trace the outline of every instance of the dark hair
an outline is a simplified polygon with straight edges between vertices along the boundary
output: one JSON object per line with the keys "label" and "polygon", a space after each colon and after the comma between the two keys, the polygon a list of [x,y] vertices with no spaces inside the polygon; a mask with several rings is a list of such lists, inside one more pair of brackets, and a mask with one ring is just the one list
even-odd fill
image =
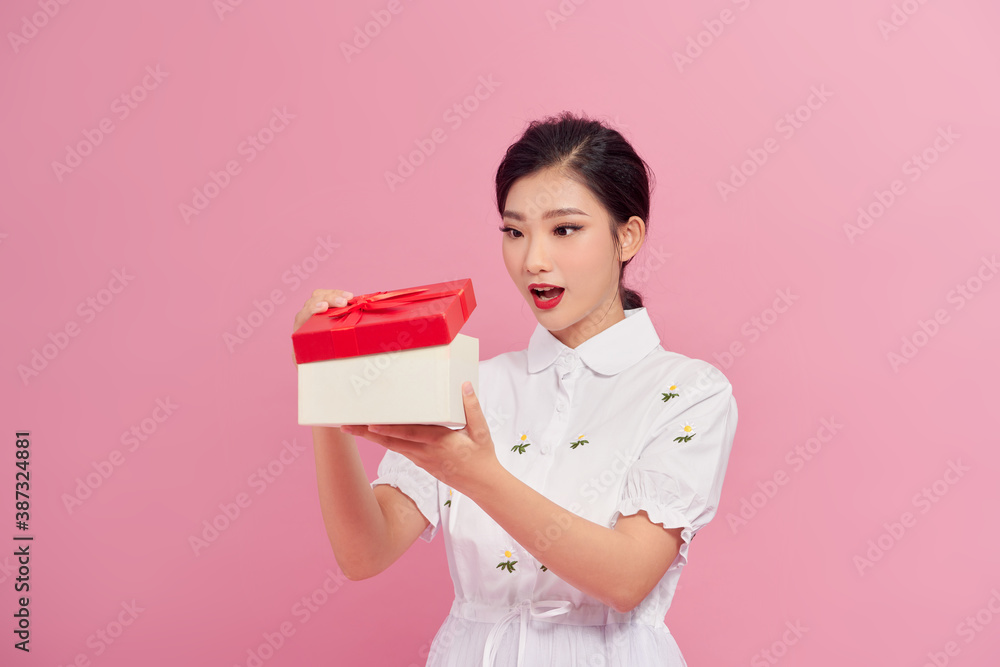
{"label": "dark hair", "polygon": [[[502,216],[509,191],[517,179],[553,167],[558,167],[587,187],[608,211],[611,218],[611,233],[616,253],[620,257],[620,244],[616,227],[625,224],[631,216],[641,217],[647,230],[651,196],[652,170],[620,133],[597,120],[563,111],[560,115],[532,121],[519,139],[509,147],[497,170],[496,179],[497,208]],[[631,258],[621,264],[619,276],[619,293],[624,309],[643,307],[641,294],[622,285],[624,270]]]}

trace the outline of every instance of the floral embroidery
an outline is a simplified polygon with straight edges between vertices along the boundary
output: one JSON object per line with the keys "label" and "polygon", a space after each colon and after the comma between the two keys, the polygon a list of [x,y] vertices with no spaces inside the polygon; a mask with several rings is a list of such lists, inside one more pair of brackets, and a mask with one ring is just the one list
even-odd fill
{"label": "floral embroidery", "polygon": [[687,421],[681,430],[685,434],[674,439],[674,441],[679,442],[687,442],[691,440],[696,434],[694,431],[694,425]]}
{"label": "floral embroidery", "polygon": [[498,563],[496,567],[501,569],[505,569],[509,572],[514,573],[514,565],[519,561],[515,560],[510,560],[513,555],[513,551],[510,549],[506,549],[503,553],[503,557],[507,558],[507,560],[503,562]]}
{"label": "floral embroidery", "polygon": [[520,439],[522,444],[517,444],[512,447],[510,451],[516,451],[520,454],[525,453],[525,448],[531,444],[523,442],[528,438],[527,434],[521,434]]}
{"label": "floral embroidery", "polygon": [[443,504],[446,506],[451,506],[451,498],[453,491],[453,490],[449,488],[448,493],[449,499]]}
{"label": "floral embroidery", "polygon": [[675,383],[669,387],[668,392],[662,392],[662,399],[665,403],[671,398],[679,396],[679,394],[674,392],[678,387]]}
{"label": "floral embroidery", "polygon": [[571,442],[571,449],[574,449],[583,444],[587,444],[589,441],[584,439],[585,436],[582,434],[578,436],[577,441]]}

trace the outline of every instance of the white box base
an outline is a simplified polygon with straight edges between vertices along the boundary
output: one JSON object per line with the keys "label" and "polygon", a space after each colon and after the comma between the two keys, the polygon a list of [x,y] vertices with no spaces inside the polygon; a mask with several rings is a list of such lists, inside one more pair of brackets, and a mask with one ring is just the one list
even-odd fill
{"label": "white box base", "polygon": [[338,426],[345,424],[423,424],[464,427],[466,423],[460,384],[470,380],[478,396],[479,344],[476,338],[457,334],[450,344],[383,353],[298,364],[298,424],[303,425]]}

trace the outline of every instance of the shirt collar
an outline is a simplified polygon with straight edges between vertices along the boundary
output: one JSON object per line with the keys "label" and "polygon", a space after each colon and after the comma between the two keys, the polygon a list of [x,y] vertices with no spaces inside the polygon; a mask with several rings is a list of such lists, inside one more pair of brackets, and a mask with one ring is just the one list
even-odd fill
{"label": "shirt collar", "polygon": [[574,348],[565,345],[538,322],[527,347],[528,369],[532,374],[542,370],[558,361],[572,365],[578,357],[591,369],[603,375],[616,375],[640,360],[661,343],[645,307],[632,309],[624,310],[625,319],[598,333]]}

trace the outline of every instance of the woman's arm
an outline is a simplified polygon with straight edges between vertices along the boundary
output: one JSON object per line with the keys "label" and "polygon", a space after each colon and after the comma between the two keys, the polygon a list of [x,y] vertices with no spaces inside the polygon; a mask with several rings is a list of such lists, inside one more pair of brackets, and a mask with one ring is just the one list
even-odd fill
{"label": "woman's arm", "polygon": [[469,497],[488,514],[521,546],[526,549],[548,569],[571,585],[623,613],[631,610],[645,598],[665,573],[677,555],[681,542],[681,528],[665,530],[661,525],[650,522],[645,511],[619,519],[613,530],[585,519],[553,502],[518,479],[501,465],[499,472]]}
{"label": "woman's arm", "polygon": [[645,598],[676,558],[680,545],[680,527],[668,530],[649,521],[644,512],[620,519],[613,530],[585,519],[551,501],[514,476],[499,462],[485,415],[469,381],[462,383],[466,422],[465,429],[455,430],[435,425],[355,425],[342,428],[402,454],[439,480],[468,497],[490,516],[518,543],[550,570],[575,587],[621,612],[629,611]]}
{"label": "woman's arm", "polygon": [[373,489],[364,470],[354,436],[343,432],[338,428],[313,426],[313,434],[319,497],[326,530],[338,564],[345,575],[352,580],[365,579],[381,572],[398,559],[413,544],[429,523],[410,498],[394,487],[380,484]]}

